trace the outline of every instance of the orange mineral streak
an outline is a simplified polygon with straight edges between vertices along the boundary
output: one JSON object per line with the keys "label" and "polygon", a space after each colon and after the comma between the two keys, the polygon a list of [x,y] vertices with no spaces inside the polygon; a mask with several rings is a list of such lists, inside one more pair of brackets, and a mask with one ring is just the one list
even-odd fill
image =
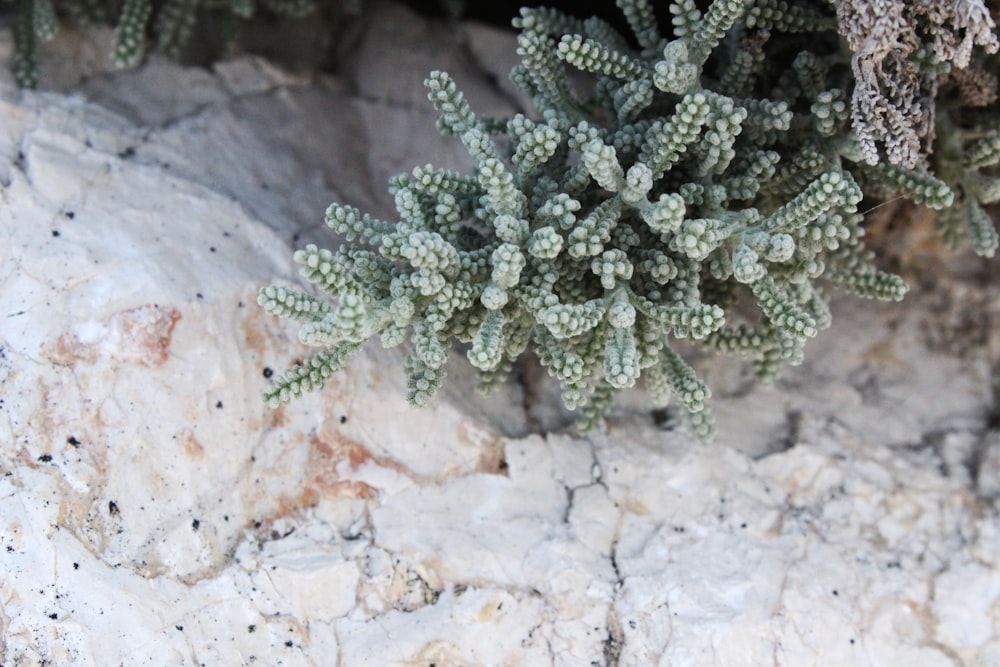
{"label": "orange mineral streak", "polygon": [[79,363],[92,364],[97,361],[97,351],[93,346],[82,343],[76,334],[72,332],[65,332],[52,344],[43,351],[43,355],[55,364],[63,366],[74,366]]}
{"label": "orange mineral streak", "polygon": [[168,351],[173,331],[181,316],[177,309],[157,306],[144,306],[139,308],[117,314],[113,319],[118,318],[123,331],[123,340],[128,344],[126,349],[132,353],[135,362],[145,366],[156,367],[163,365],[168,359]]}
{"label": "orange mineral streak", "polygon": [[263,355],[268,349],[268,343],[270,339],[261,315],[264,309],[256,308],[251,308],[249,316],[243,318],[240,322],[240,326],[242,330],[246,346],[248,350],[259,355]]}
{"label": "orange mineral streak", "polygon": [[74,366],[82,363],[93,364],[105,357],[148,367],[160,367],[168,361],[171,341],[174,328],[182,316],[176,308],[152,304],[118,312],[93,327],[88,333],[84,334],[82,326],[62,333],[56,341],[44,350],[45,356],[57,365]]}
{"label": "orange mineral streak", "polygon": [[268,428],[274,430],[285,426],[291,422],[285,405],[280,405],[269,412],[269,421]]}
{"label": "orange mineral streak", "polygon": [[309,451],[307,469],[310,473],[304,481],[300,493],[279,496],[275,511],[265,518],[263,524],[269,525],[281,518],[295,515],[306,509],[316,507],[322,500],[343,499],[373,500],[379,496],[379,490],[363,481],[351,478],[360,466],[377,459],[362,444],[335,434],[331,439],[323,439],[316,435],[311,436],[308,441]]}
{"label": "orange mineral streak", "polygon": [[336,431],[329,431],[322,436],[314,435],[310,438],[310,469],[316,471],[307,483],[307,488],[312,488],[320,497],[346,497],[368,499],[378,497],[378,489],[361,480],[351,478],[363,466],[372,465],[396,471],[405,476],[421,481],[414,472],[399,462],[388,457],[375,455],[362,444]]}
{"label": "orange mineral streak", "polygon": [[184,452],[190,458],[199,459],[203,457],[205,453],[205,448],[197,439],[193,430],[186,427],[179,438]]}
{"label": "orange mineral streak", "polygon": [[364,480],[373,467],[392,471],[422,486],[439,484],[449,478],[475,474],[509,475],[504,457],[503,439],[485,433],[468,424],[460,424],[455,436],[468,444],[475,444],[481,455],[470,460],[468,464],[433,475],[421,474],[399,460],[387,455],[374,452],[365,444],[353,438],[331,425],[312,434],[305,441],[293,446],[308,446],[309,451],[305,469],[308,476],[303,480],[300,492],[280,496],[274,511],[262,520],[263,525],[270,525],[280,519],[298,514],[304,510],[315,507],[325,500],[348,499],[368,501],[378,499],[382,489]]}

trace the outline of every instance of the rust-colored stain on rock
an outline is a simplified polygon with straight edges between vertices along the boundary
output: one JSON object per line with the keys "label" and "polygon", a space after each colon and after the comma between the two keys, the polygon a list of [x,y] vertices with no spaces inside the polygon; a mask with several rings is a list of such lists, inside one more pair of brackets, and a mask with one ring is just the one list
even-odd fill
{"label": "rust-colored stain on rock", "polygon": [[44,353],[55,365],[74,366],[80,363],[94,364],[102,356],[148,367],[160,367],[166,362],[174,328],[182,316],[178,310],[172,307],[149,304],[118,312],[103,322],[94,324],[85,331],[82,327],[64,332]]}
{"label": "rust-colored stain on rock", "polygon": [[361,480],[350,479],[349,475],[359,466],[370,461],[378,461],[376,457],[361,444],[335,433],[332,442],[314,435],[309,440],[310,447],[308,465],[311,475],[304,480],[301,492],[279,496],[275,511],[263,520],[263,524],[268,525],[281,518],[293,515],[303,510],[317,506],[323,499],[346,498],[369,500],[379,497],[378,489]]}
{"label": "rust-colored stain on rock", "polygon": [[362,466],[370,463],[383,468],[393,470],[405,476],[415,479],[419,477],[416,473],[398,461],[388,457],[376,455],[362,444],[336,431],[325,432],[323,436],[313,435],[310,439],[310,469],[316,471],[307,484],[323,497],[348,497],[368,499],[378,496],[378,489],[360,480],[350,479],[348,475]]}
{"label": "rust-colored stain on rock", "polygon": [[245,342],[249,350],[259,355],[263,355],[267,348],[266,344],[269,339],[269,335],[265,329],[265,323],[263,318],[265,314],[263,309],[254,307],[251,308],[247,317],[243,318],[240,322],[240,326],[243,332]]}
{"label": "rust-colored stain on rock", "polygon": [[282,404],[275,408],[269,410],[269,421],[268,428],[272,429],[278,429],[290,423],[290,419],[287,413],[286,406]]}
{"label": "rust-colored stain on rock", "polygon": [[96,360],[97,354],[97,348],[82,342],[74,332],[64,332],[55,342],[42,352],[54,364],[65,366],[73,366],[79,363],[93,364]]}
{"label": "rust-colored stain on rock", "polygon": [[119,313],[111,319],[117,319],[122,329],[124,348],[134,362],[147,366],[154,367],[163,365],[168,357],[168,351],[174,328],[182,315],[174,308],[152,305],[148,305]]}
{"label": "rust-colored stain on rock", "polygon": [[197,439],[192,429],[186,427],[180,437],[180,441],[185,454],[191,458],[202,458],[205,452],[205,448]]}

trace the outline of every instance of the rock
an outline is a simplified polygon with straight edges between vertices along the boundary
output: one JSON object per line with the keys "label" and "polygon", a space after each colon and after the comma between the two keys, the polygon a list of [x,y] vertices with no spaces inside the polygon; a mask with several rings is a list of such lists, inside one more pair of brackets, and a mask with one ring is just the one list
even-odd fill
{"label": "rock", "polygon": [[[136,72],[95,73],[99,58],[83,56],[81,93],[22,93],[0,80],[0,174],[5,205],[0,212],[0,514],[0,664],[22,664],[608,664],[995,664],[1000,658],[1000,584],[997,456],[993,386],[999,305],[990,282],[956,278],[892,306],[838,299],[833,326],[806,349],[807,361],[767,388],[749,382],[737,361],[691,355],[716,392],[719,438],[699,444],[667,413],[652,415],[641,390],[627,396],[600,432],[584,438],[559,426],[565,417],[547,380],[529,373],[488,400],[475,396],[469,366],[457,353],[442,397],[424,411],[405,406],[400,352],[370,344],[321,391],[272,412],[259,399],[267,377],[309,354],[286,324],[265,315],[254,303],[258,287],[274,281],[295,285],[292,244],[337,242],[318,222],[333,199],[390,217],[385,175],[426,162],[461,168],[461,147],[433,134],[433,115],[412,72],[432,67],[452,71],[479,112],[504,114],[519,104],[482,63],[504,62],[514,50],[512,35],[469,25],[453,33],[390,5],[367,27],[345,77],[290,75],[258,58],[241,58],[203,72],[154,60]],[[57,48],[94,50],[92,43],[60,42]],[[471,38],[476,61],[464,59]]]}

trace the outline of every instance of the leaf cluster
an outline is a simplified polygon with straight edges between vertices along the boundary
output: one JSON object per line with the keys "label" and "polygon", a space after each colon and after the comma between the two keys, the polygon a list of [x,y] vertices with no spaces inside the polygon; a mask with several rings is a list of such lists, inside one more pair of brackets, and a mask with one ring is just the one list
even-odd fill
{"label": "leaf cluster", "polygon": [[[520,62],[510,77],[534,101],[534,116],[478,117],[447,73],[433,72],[426,82],[441,132],[460,139],[475,165],[469,174],[422,166],[391,181],[399,222],[377,221],[348,206],[330,205],[325,221],[347,241],[334,252],[310,246],[294,255],[305,277],[325,294],[316,297],[274,286],[263,289],[258,302],[270,312],[302,320],[301,341],[322,348],[316,361],[291,369],[265,395],[273,405],[320,384],[367,339],[377,336],[386,347],[409,342],[405,367],[410,402],[424,406],[444,381],[448,352],[456,342],[466,345],[468,362],[480,370],[483,392],[497,386],[523,354],[534,354],[560,385],[566,406],[579,411],[584,429],[598,422],[618,391],[643,382],[654,404],[675,401],[683,407],[696,434],[710,436],[709,390],[675,349],[678,338],[751,359],[760,378],[771,379],[783,364],[800,363],[805,343],[829,324],[828,293],[840,288],[864,297],[897,300],[908,291],[902,278],[879,270],[866,246],[859,204],[865,196],[903,194],[963,223],[977,250],[988,255],[996,245],[996,233],[980,207],[1000,194],[990,170],[1000,161],[1000,133],[981,124],[964,125],[939,172],[870,159],[870,147],[852,126],[850,53],[837,46],[837,20],[826,3],[731,0],[670,2],[671,30],[663,31],[646,0],[618,0],[632,33],[624,36],[600,18],[582,20],[548,8],[523,9],[516,22]],[[591,85],[583,90],[571,83],[571,69],[589,74]],[[792,49],[791,58],[768,57]]]}

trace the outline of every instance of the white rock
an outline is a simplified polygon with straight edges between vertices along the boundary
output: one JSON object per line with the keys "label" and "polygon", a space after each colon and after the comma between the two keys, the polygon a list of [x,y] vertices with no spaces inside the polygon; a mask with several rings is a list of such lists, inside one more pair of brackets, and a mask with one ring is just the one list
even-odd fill
{"label": "white rock", "polygon": [[[653,421],[640,391],[623,400],[604,431],[585,439],[564,433],[526,435],[532,419],[551,425],[564,416],[546,382],[523,391],[512,383],[490,401],[474,397],[468,365],[458,358],[440,401],[423,411],[404,405],[400,351],[369,346],[322,391],[273,412],[259,401],[266,367],[278,371],[305,354],[292,327],[266,316],[253,304],[259,287],[273,281],[297,285],[288,243],[293,236],[334,244],[318,222],[331,199],[392,216],[383,177],[428,161],[460,168],[465,157],[455,141],[436,138],[420,82],[429,67],[452,70],[478,112],[503,113],[515,97],[481,71],[513,53],[512,36],[477,26],[455,35],[390,6],[359,47],[349,81],[291,76],[259,59],[233,60],[206,73],[155,61],[140,71],[102,75],[94,44],[63,41],[58,48],[81,49],[86,96],[19,92],[0,80],[0,174],[4,197],[0,225],[0,627],[2,664],[570,665],[991,665],[1000,662],[1000,540],[996,432],[991,430],[990,343],[962,360],[937,341],[977,332],[942,331],[923,294],[891,307],[852,301],[834,304],[835,325],[807,349],[807,362],[767,388],[749,384],[731,359],[701,363],[718,397],[719,439],[708,446]],[[998,312],[997,298],[956,288],[949,314]],[[395,35],[405,62],[384,48],[386,34]],[[478,64],[459,59],[471,34]],[[66,86],[81,78],[70,69],[52,69]]]}
{"label": "white rock", "polygon": [[469,588],[459,593],[445,592],[431,605],[409,612],[392,610],[379,617],[379,622],[361,621],[342,621],[335,627],[341,640],[340,657],[342,664],[377,667],[385,665],[422,664],[454,665],[458,667],[488,665],[550,664],[552,659],[543,633],[538,630],[544,619],[542,612],[544,602],[536,596],[501,589]]}
{"label": "white rock", "polygon": [[297,618],[315,619],[321,622],[329,622],[347,615],[357,605],[357,590],[360,576],[358,565],[352,561],[345,560],[341,548],[336,546],[320,546],[312,539],[285,540],[266,544],[261,555],[241,562],[242,566],[252,573],[250,579],[256,587],[275,602],[272,614]]}

